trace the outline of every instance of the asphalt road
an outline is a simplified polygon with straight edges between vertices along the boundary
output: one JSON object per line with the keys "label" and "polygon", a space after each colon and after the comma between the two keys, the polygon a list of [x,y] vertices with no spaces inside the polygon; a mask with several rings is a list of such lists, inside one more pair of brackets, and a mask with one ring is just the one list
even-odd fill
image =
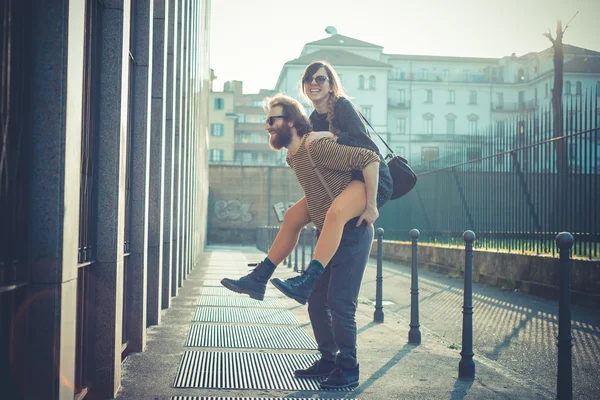
{"label": "asphalt road", "polygon": [[[473,339],[475,356],[495,361],[514,376],[540,388],[550,395],[556,394],[557,360],[556,337],[558,333],[558,303],[516,291],[506,291],[494,286],[473,282]],[[462,339],[463,280],[428,271],[419,271],[419,316],[423,340],[427,340],[425,333],[433,335],[459,351]],[[573,346],[572,351],[573,399],[600,399],[600,310],[573,306],[572,311],[572,326]],[[383,295],[384,305],[383,309],[386,323],[405,323],[408,336],[410,316],[410,267],[384,261],[383,284]],[[376,280],[376,261],[372,258],[365,274],[360,296],[367,303],[375,301]],[[407,337],[397,338],[400,346],[407,342]]]}

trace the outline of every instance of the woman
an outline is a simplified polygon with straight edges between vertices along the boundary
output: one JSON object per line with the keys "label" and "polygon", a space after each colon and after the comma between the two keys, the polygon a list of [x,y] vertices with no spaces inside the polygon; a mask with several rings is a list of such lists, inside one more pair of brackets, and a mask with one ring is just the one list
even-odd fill
{"label": "woman", "polygon": [[[379,153],[377,146],[369,137],[364,123],[360,115],[352,104],[345,96],[338,75],[329,63],[317,60],[306,67],[301,83],[303,95],[312,103],[315,109],[310,116],[313,130],[306,142],[307,148],[315,140],[326,138],[333,138],[341,144],[367,148]],[[364,220],[370,225],[378,218],[378,209],[391,197],[392,183],[387,165],[380,154],[379,179],[377,192],[367,193],[361,171],[353,171],[353,180],[344,191],[333,202],[328,212],[310,264],[323,268],[328,264],[339,246],[344,226],[352,218],[358,217],[357,226]],[[280,229],[265,259],[249,274],[237,280],[226,278],[221,281],[224,286],[236,292],[249,294],[252,298],[263,300],[266,288],[266,284],[276,268],[293,250],[298,240],[302,228],[310,222],[306,200],[302,198],[286,212]],[[276,280],[275,284],[278,288],[282,281]]]}

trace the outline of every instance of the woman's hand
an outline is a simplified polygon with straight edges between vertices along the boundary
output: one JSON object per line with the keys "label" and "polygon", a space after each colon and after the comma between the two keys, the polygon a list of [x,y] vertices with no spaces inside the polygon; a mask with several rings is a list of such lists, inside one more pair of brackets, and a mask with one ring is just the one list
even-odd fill
{"label": "woman's hand", "polygon": [[360,216],[356,225],[358,228],[363,221],[364,220],[370,228],[373,224],[378,217],[379,215],[378,211],[376,206],[374,204],[373,206],[367,205],[364,211],[361,216]]}
{"label": "woman's hand", "polygon": [[307,138],[305,142],[305,147],[308,151],[311,143],[316,140],[323,138],[327,138],[335,140],[337,140],[337,136],[333,135],[333,133],[329,131],[314,131],[310,133],[309,133]]}

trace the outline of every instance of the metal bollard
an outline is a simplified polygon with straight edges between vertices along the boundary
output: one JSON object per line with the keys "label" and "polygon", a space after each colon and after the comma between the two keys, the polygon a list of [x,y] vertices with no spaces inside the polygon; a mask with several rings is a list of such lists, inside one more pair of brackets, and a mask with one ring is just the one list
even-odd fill
{"label": "metal bollard", "polygon": [[302,246],[302,256],[301,271],[303,272],[306,268],[305,249],[306,251],[306,242],[307,228],[303,227],[301,232]]}
{"label": "metal bollard", "polygon": [[316,228],[313,226],[311,229],[310,242],[311,240],[310,247],[310,258],[312,259],[314,255],[314,251],[316,239]]}
{"label": "metal bollard", "polygon": [[383,228],[377,228],[376,232],[377,240],[377,264],[376,287],[376,300],[374,316],[374,322],[384,322],[384,317],[382,301],[382,240],[384,232]]}
{"label": "metal bollard", "polygon": [[560,292],[558,316],[558,323],[559,327],[557,339],[558,355],[557,384],[557,399],[564,400],[572,400],[572,357],[571,312],[571,249],[574,243],[574,238],[569,232],[561,232],[556,237],[555,241],[559,249],[560,257]]}
{"label": "metal bollard", "polygon": [[418,285],[418,244],[417,244],[420,233],[417,229],[413,229],[408,233],[412,240],[411,281],[411,315],[410,328],[408,336],[408,343],[417,345],[421,344],[421,336],[419,320]]}
{"label": "metal bollard", "polygon": [[292,254],[290,251],[290,254],[288,256],[288,268],[291,268],[292,266]]}
{"label": "metal bollard", "polygon": [[463,327],[462,334],[462,340],[461,359],[459,363],[459,380],[474,380],[475,374],[475,365],[473,359],[473,343],[472,320],[473,309],[472,302],[472,263],[473,249],[472,245],[476,237],[474,232],[468,230],[463,233],[462,237],[465,243],[465,260],[464,283]]}
{"label": "metal bollard", "polygon": [[294,272],[298,272],[298,243],[296,243],[296,245],[294,249]]}

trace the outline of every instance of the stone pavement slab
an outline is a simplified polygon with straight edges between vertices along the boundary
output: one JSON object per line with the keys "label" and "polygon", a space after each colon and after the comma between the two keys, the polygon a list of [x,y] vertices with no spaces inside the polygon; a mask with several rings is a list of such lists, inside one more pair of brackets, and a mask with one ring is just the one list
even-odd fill
{"label": "stone pavement slab", "polygon": [[[297,368],[292,363],[302,360],[308,363],[317,356],[316,350],[303,348],[273,348],[273,344],[254,340],[247,340],[256,348],[242,347],[235,343],[225,346],[222,341],[216,341],[209,346],[197,347],[186,346],[191,330],[209,326],[229,326],[248,327],[245,332],[264,332],[251,327],[284,327],[288,330],[302,328],[308,336],[313,337],[306,307],[273,292],[270,298],[281,301],[285,308],[259,308],[273,312],[288,312],[293,318],[281,324],[250,319],[244,322],[228,322],[192,321],[198,309],[220,310],[223,314],[250,313],[259,309],[249,306],[221,305],[198,305],[201,298],[218,296],[212,291],[206,291],[206,283],[211,284],[221,276],[237,277],[247,273],[246,263],[261,260],[265,254],[251,247],[216,246],[207,248],[200,264],[190,274],[168,310],[163,310],[162,325],[149,327],[147,347],[143,353],[132,354],[124,361],[122,386],[116,399],[252,399],[309,398],[327,399],[350,398],[367,400],[394,399],[535,399],[548,398],[546,393],[513,376],[499,365],[489,361],[481,362],[475,357],[476,379],[470,383],[457,380],[458,363],[461,355],[429,331],[422,330],[422,345],[412,346],[407,344],[408,322],[397,318],[384,323],[373,323],[373,308],[365,298],[359,305],[357,315],[358,339],[358,354],[361,372],[360,386],[352,391],[326,391],[316,388],[289,390],[277,389],[249,389],[249,387],[285,387],[285,379],[298,380],[286,374],[277,380],[269,376]],[[182,362],[192,358],[205,357],[204,369],[190,372],[191,388],[176,387],[176,379]],[[275,275],[286,278],[295,274],[288,267],[280,266]],[[255,362],[242,370],[237,369],[237,361],[250,358]],[[208,374],[213,380],[208,384],[198,384],[199,378]],[[226,299],[243,298],[244,294],[221,294]],[[226,387],[242,387],[238,389],[220,388],[219,383],[224,383]]]}

